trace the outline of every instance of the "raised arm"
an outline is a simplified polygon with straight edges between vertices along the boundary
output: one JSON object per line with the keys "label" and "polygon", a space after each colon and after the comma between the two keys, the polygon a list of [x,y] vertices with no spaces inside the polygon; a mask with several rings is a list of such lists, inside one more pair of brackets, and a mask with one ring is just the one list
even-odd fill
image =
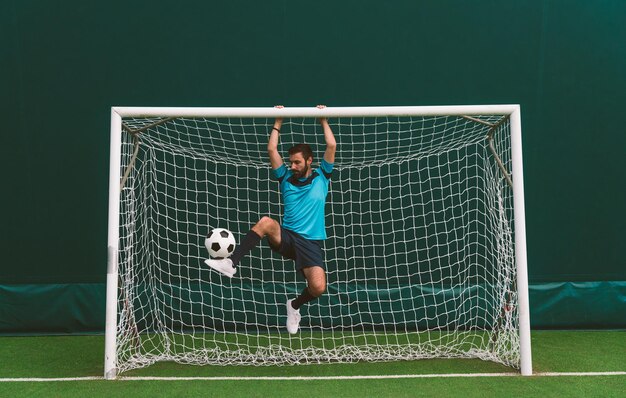
{"label": "raised arm", "polygon": [[272,129],[268,143],[268,153],[270,162],[273,169],[279,168],[283,163],[283,161],[278,151],[278,146],[280,130],[282,125],[282,118],[276,118]]}
{"label": "raised arm", "polygon": [[[337,144],[332,130],[326,118],[320,118],[319,121],[323,128],[326,145],[326,149],[324,155],[324,159],[329,163],[334,163]],[[317,107],[321,109],[325,107],[324,105],[318,105]]]}

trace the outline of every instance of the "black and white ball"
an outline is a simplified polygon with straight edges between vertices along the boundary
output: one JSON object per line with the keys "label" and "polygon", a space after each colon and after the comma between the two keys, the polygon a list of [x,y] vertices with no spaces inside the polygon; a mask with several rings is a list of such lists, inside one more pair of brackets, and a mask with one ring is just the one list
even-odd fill
{"label": "black and white ball", "polygon": [[216,228],[211,231],[205,240],[205,245],[211,257],[215,259],[221,259],[229,257],[233,252],[236,245],[236,241],[234,235],[229,230],[222,228]]}

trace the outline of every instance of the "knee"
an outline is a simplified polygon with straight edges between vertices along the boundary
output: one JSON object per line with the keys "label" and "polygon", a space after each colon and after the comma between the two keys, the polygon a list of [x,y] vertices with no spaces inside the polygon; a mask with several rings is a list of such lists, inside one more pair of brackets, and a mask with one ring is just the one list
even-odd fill
{"label": "knee", "polygon": [[310,294],[314,297],[319,297],[325,292],[326,288],[325,283],[313,283],[308,285],[308,289]]}
{"label": "knee", "polygon": [[263,236],[269,233],[276,225],[276,221],[271,218],[267,216],[263,216],[252,229],[260,235]]}
{"label": "knee", "polygon": [[261,224],[265,225],[266,224],[270,224],[274,222],[274,221],[271,217],[267,216],[262,216],[258,223]]}

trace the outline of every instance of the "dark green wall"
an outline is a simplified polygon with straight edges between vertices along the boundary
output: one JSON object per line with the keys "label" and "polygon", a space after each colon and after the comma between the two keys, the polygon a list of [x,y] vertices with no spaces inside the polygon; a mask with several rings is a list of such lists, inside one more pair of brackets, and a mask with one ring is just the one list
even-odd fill
{"label": "dark green wall", "polygon": [[[94,284],[94,295],[72,294],[102,312],[101,288],[105,280],[109,126],[111,105],[152,106],[307,106],[325,102],[328,106],[521,103],[522,111],[529,271],[531,284],[542,289],[546,283],[616,281],[621,288],[607,289],[599,282],[594,294],[602,295],[614,313],[626,313],[626,254],[626,125],[623,120],[626,98],[626,2],[619,0],[574,1],[568,0],[508,2],[496,1],[328,1],[306,2],[281,1],[167,2],[4,0],[0,5],[1,165],[3,172],[0,284],[0,293],[22,286]],[[0,331],[20,324],[23,306],[53,305],[49,298],[26,291],[10,306],[0,299]],[[571,305],[569,323],[533,317],[535,326],[577,326],[571,319],[584,319],[595,310]],[[531,299],[531,310],[559,311],[559,305],[549,306],[549,289]],[[46,318],[28,328],[46,331]],[[94,320],[87,323],[69,330],[94,329]],[[602,317],[586,324],[603,325]]]}

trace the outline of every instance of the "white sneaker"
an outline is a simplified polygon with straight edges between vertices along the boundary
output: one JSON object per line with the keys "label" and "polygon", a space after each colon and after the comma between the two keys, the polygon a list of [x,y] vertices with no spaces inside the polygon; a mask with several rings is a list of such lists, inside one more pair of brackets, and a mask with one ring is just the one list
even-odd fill
{"label": "white sneaker", "polygon": [[209,259],[205,260],[205,264],[206,264],[213,269],[217,271],[230,278],[235,274],[237,270],[233,265],[232,260],[227,258],[225,259]]}
{"label": "white sneaker", "polygon": [[301,318],[300,311],[293,308],[291,304],[293,300],[288,300],[286,305],[287,309],[287,324],[286,322],[287,331],[291,334],[296,334],[298,331]]}

